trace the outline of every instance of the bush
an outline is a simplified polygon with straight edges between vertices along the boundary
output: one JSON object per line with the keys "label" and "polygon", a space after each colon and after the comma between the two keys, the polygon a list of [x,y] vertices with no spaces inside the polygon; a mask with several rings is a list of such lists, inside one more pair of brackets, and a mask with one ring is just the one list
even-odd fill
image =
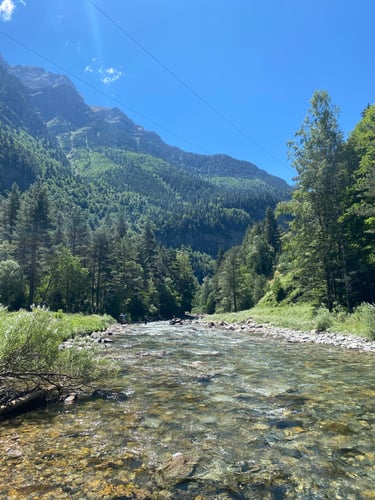
{"label": "bush", "polygon": [[325,331],[329,329],[332,325],[333,323],[333,317],[331,313],[330,313],[328,309],[321,307],[317,310],[317,311],[315,315],[314,320],[315,327],[317,331]]}
{"label": "bush", "polygon": [[370,338],[371,340],[375,340],[375,304],[366,303],[362,303],[361,305],[357,307],[354,313],[359,322],[363,325],[362,330],[363,328],[363,334]]}
{"label": "bush", "polygon": [[22,311],[5,316],[0,326],[0,383],[3,392],[15,387],[20,393],[53,386],[61,392],[80,388],[101,375],[101,362],[98,361],[97,350],[93,348],[81,349],[77,346],[66,349],[61,349],[61,343],[66,334],[65,328],[61,332],[61,320],[54,314],[43,308],[36,308],[31,312]]}

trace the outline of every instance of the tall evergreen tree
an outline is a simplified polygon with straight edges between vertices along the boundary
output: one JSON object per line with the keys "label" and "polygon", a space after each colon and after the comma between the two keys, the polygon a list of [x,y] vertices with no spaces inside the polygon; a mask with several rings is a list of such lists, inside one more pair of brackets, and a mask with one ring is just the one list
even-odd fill
{"label": "tall evergreen tree", "polygon": [[352,187],[349,191],[349,201],[344,220],[350,237],[350,244],[352,267],[351,271],[354,284],[354,292],[357,303],[361,301],[374,302],[375,298],[375,171],[375,106],[369,106],[363,113],[362,118],[353,131],[348,141],[348,152],[353,173]]}
{"label": "tall evergreen tree", "polygon": [[317,299],[324,302],[330,310],[336,303],[350,307],[351,303],[349,276],[347,266],[347,247],[341,220],[344,210],[344,198],[348,181],[348,175],[345,161],[343,136],[338,126],[337,117],[338,111],[325,91],[316,91],[311,100],[311,107],[305,120],[294,141],[289,144],[292,162],[297,171],[296,188],[292,195],[292,201],[283,205],[294,217],[290,227],[293,235],[292,242],[297,248],[297,264],[300,280],[313,289]]}
{"label": "tall evergreen tree", "polygon": [[11,191],[9,194],[2,202],[0,210],[0,217],[1,231],[2,239],[8,242],[8,243],[12,243],[13,241],[18,218],[20,206],[21,194],[17,184],[13,183]]}
{"label": "tall evergreen tree", "polygon": [[44,263],[48,252],[49,236],[49,229],[51,228],[50,209],[50,202],[48,196],[46,187],[41,181],[37,181],[22,197],[17,228],[17,251],[20,264],[27,277],[29,291],[28,298],[28,302],[29,306],[34,303],[36,287],[41,277]]}
{"label": "tall evergreen tree", "polygon": [[238,305],[240,285],[240,277],[239,254],[239,247],[234,247],[226,253],[218,272],[218,278],[219,294],[221,301],[221,305],[224,311],[231,311],[238,312]]}
{"label": "tall evergreen tree", "polygon": [[104,309],[106,298],[106,293],[108,290],[108,286],[110,279],[110,263],[111,259],[110,244],[110,238],[106,230],[102,228],[98,228],[94,233],[93,238],[90,256],[91,290],[91,306],[92,310],[102,312]]}

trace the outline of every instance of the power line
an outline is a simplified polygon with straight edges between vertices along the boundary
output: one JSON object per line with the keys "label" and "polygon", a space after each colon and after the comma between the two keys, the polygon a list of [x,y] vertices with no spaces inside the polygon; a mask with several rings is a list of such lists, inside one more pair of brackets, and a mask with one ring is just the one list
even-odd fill
{"label": "power line", "polygon": [[99,94],[109,99],[115,103],[153,124],[155,126],[171,135],[205,154],[209,154],[210,153],[203,148],[196,145],[190,141],[172,131],[149,117],[129,106],[117,98],[110,95],[83,79],[79,76],[67,69],[23,43],[6,33],[0,31],[0,35],[3,35],[14,43],[48,63],[52,65],[60,71],[90,88]]}
{"label": "power line", "polygon": [[198,92],[187,83],[142,44],[121,25],[116,21],[92,0],[86,0],[110,22],[115,26],[139,48],[161,67],[171,76],[191,93],[232,128],[247,140],[285,167],[286,166],[284,162],[275,156],[269,151],[261,145],[255,141],[237,125],[219,110],[198,93]]}

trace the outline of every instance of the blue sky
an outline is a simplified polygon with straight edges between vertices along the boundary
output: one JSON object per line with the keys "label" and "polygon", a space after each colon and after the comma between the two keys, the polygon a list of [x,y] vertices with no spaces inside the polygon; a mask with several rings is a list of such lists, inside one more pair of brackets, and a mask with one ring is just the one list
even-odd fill
{"label": "blue sky", "polygon": [[168,143],[189,151],[212,154],[223,153],[254,163],[259,167],[290,182],[295,173],[288,163],[286,144],[300,127],[309,107],[309,100],[315,90],[325,89],[341,110],[339,122],[344,134],[348,135],[360,119],[362,110],[374,102],[375,86],[375,40],[374,36],[375,2],[370,0],[220,0],[0,0],[0,53],[10,64],[35,65],[57,73],[65,71],[89,104],[121,108],[130,118],[148,130],[154,130]]}

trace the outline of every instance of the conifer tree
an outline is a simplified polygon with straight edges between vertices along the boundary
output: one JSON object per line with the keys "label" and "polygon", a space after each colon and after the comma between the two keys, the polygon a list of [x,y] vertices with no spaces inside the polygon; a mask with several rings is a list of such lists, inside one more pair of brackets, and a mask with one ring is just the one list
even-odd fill
{"label": "conifer tree", "polygon": [[321,300],[331,310],[335,304],[341,304],[350,308],[350,286],[346,255],[347,246],[341,220],[344,210],[344,200],[348,179],[344,153],[344,140],[337,121],[338,111],[325,91],[316,91],[311,100],[311,107],[301,129],[296,133],[295,140],[289,144],[292,162],[297,171],[296,188],[292,195],[292,201],[283,205],[294,217],[291,224],[292,242],[296,249],[297,265],[301,281],[305,283],[306,287],[314,289],[317,300]]}
{"label": "conifer tree", "polygon": [[46,187],[39,179],[23,196],[21,202],[17,227],[17,252],[19,262],[27,277],[29,290],[28,297],[28,303],[30,307],[34,303],[36,287],[41,277],[44,263],[48,252],[49,234],[49,229],[51,228],[50,209],[50,202],[47,193]]}

